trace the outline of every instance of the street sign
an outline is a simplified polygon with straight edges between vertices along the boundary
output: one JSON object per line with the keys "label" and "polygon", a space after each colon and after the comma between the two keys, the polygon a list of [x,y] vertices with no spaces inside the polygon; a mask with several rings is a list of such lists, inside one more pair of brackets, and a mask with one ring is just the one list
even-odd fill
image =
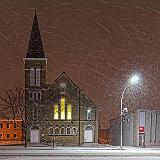
{"label": "street sign", "polygon": [[139,127],[139,133],[144,133],[144,127]]}

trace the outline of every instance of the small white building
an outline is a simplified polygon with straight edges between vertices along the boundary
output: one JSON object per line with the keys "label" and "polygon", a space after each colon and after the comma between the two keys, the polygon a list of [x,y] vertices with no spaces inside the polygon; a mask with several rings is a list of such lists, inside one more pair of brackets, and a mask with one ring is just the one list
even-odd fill
{"label": "small white building", "polygon": [[[144,110],[140,109],[138,110],[137,110],[133,113],[128,113],[128,114],[124,116],[123,125],[123,146],[140,146],[144,147],[149,146],[155,146],[160,145],[160,110]],[[118,118],[112,119],[110,121],[110,141],[111,145],[120,145],[120,117],[116,117]]]}

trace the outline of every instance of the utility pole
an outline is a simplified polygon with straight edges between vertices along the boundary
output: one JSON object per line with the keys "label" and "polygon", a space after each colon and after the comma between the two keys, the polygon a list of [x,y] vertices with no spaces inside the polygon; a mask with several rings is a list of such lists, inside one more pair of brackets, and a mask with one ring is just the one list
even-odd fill
{"label": "utility pole", "polygon": [[53,134],[52,139],[52,146],[54,150],[55,144],[55,138]]}
{"label": "utility pole", "polygon": [[80,112],[81,112],[80,108],[81,104],[80,93],[81,95],[81,90],[79,88],[79,105],[78,103],[79,108],[79,147],[81,143],[80,142],[80,138],[81,140],[80,135],[81,137],[80,128],[80,121],[81,113]]}

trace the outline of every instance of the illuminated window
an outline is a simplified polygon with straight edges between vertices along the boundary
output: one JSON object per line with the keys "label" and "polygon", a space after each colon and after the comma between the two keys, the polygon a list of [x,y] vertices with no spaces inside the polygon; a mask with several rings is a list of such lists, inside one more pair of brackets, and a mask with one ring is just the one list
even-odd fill
{"label": "illuminated window", "polygon": [[70,120],[71,120],[72,116],[72,108],[71,104],[68,104],[67,107],[67,119]]}
{"label": "illuminated window", "polygon": [[62,120],[65,119],[65,98],[63,96],[61,99],[61,118]]}
{"label": "illuminated window", "polygon": [[87,110],[87,120],[91,120],[91,115],[92,109],[90,108],[88,109]]}
{"label": "illuminated window", "polygon": [[58,105],[55,105],[54,108],[54,119],[58,119]]}

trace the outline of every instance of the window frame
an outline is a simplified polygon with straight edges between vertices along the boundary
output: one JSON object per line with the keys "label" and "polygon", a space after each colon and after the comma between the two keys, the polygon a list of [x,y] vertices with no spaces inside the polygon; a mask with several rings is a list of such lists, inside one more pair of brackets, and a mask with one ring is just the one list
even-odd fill
{"label": "window frame", "polygon": [[36,79],[35,75],[36,77],[35,72],[35,68],[31,67],[33,68],[30,68],[29,73],[30,71],[29,76],[29,82],[30,86],[35,86],[36,85],[35,80]]}
{"label": "window frame", "polygon": [[[54,135],[54,128],[53,127],[49,127],[49,135]],[[51,130],[52,128],[52,133],[50,132]]]}
{"label": "window frame", "polygon": [[[60,128],[58,126],[54,128],[54,135],[60,135]],[[58,133],[56,133],[56,130],[58,130]]]}
{"label": "window frame", "polygon": [[[86,114],[86,119],[88,120],[92,120],[92,108],[90,106],[88,109],[87,107]],[[90,114],[90,115],[89,116],[89,114]]]}
{"label": "window frame", "polygon": [[1,137],[0,135],[0,139],[3,139],[3,133],[0,133]]}
{"label": "window frame", "polygon": [[35,86],[41,86],[41,68],[36,68],[35,71]]}
{"label": "window frame", "polygon": [[[59,119],[59,105],[57,104],[54,105],[54,115],[53,116],[54,116],[54,120],[58,120]],[[57,114],[55,114],[56,113],[55,110],[56,106],[58,111],[57,111]],[[56,115],[56,116],[55,115]],[[55,118],[56,117],[56,118]]]}
{"label": "window frame", "polygon": [[3,123],[1,121],[0,123],[0,129],[4,128],[3,127]]}
{"label": "window frame", "polygon": [[9,129],[10,127],[10,123],[8,121],[6,124],[6,128]]}
{"label": "window frame", "polygon": [[10,133],[7,133],[6,136],[7,139],[10,139]]}
{"label": "window frame", "polygon": [[[65,120],[66,118],[66,112],[65,114],[66,106],[66,100],[64,96],[63,95],[60,99],[60,118],[61,120]],[[65,101],[62,101],[63,100]],[[63,109],[63,107],[64,107],[64,108]]]}
{"label": "window frame", "polygon": [[[72,131],[72,135],[77,135],[77,128],[76,127],[72,127]],[[73,132],[74,128],[75,130],[75,132]]]}
{"label": "window frame", "polygon": [[[14,133],[14,139],[17,139],[17,135],[18,134]],[[15,137],[15,135],[16,135],[16,136]]]}
{"label": "window frame", "polygon": [[17,126],[16,122],[14,122],[13,127],[15,130],[17,127]]}
{"label": "window frame", "polygon": [[[69,104],[67,104],[67,120],[72,120],[72,106],[69,102]],[[70,106],[70,119],[69,116],[69,111],[68,113],[69,108]]]}
{"label": "window frame", "polygon": [[[66,127],[66,131],[66,135],[72,135],[72,128],[70,127]],[[70,133],[67,132],[68,130],[69,128]]]}
{"label": "window frame", "polygon": [[[66,130],[64,126],[63,125],[60,129],[60,135],[65,135],[66,134]],[[64,133],[62,133],[62,129],[64,129]]]}
{"label": "window frame", "polygon": [[37,92],[37,99],[40,100],[41,98],[41,92]]}

